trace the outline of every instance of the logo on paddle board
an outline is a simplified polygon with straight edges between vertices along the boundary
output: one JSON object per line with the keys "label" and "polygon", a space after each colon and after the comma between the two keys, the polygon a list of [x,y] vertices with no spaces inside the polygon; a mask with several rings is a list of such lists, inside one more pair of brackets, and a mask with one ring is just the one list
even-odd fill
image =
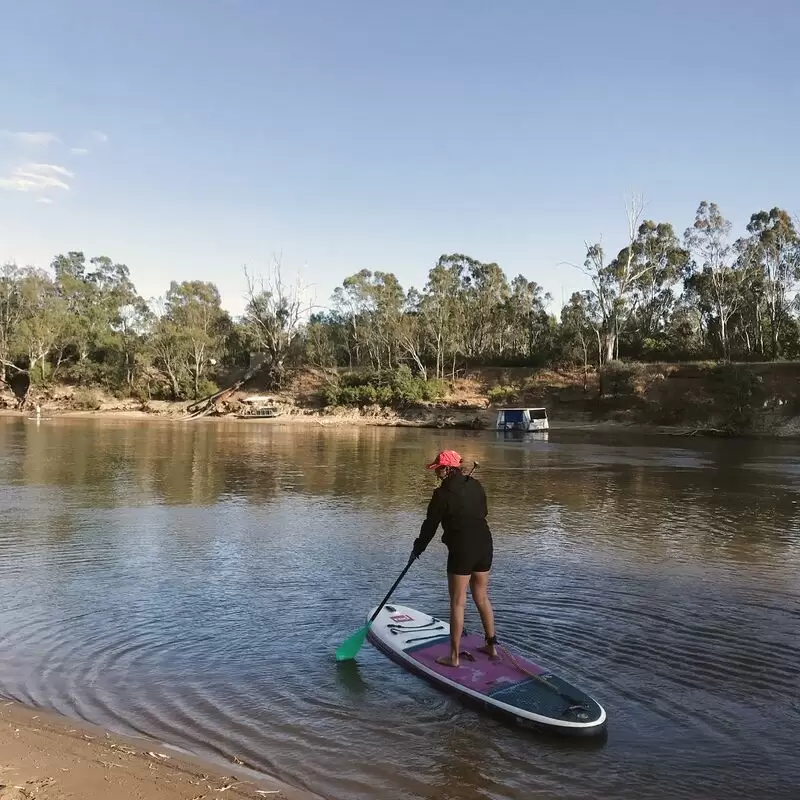
{"label": "logo on paddle board", "polygon": [[392,621],[397,623],[402,622],[408,622],[413,621],[414,618],[404,613],[398,613],[400,614],[395,614],[391,616]]}

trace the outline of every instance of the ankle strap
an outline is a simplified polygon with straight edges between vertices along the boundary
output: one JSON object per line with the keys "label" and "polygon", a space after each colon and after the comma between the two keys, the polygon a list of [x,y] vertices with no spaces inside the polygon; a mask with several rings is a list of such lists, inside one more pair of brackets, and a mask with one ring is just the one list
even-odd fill
{"label": "ankle strap", "polygon": [[486,637],[485,638],[487,645],[496,645],[497,643],[497,638],[496,636]]}

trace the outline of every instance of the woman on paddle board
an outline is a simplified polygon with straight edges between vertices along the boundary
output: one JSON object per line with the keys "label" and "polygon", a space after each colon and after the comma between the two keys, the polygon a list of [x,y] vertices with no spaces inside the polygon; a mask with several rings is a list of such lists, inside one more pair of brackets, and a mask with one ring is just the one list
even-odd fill
{"label": "woman on paddle board", "polygon": [[426,468],[434,470],[440,484],[434,491],[418,536],[414,543],[411,558],[418,558],[426,549],[441,523],[443,530],[442,542],[448,547],[447,567],[450,607],[451,654],[436,660],[443,665],[458,667],[467,588],[469,587],[483,624],[487,644],[484,650],[492,657],[496,657],[496,641],[493,611],[488,595],[488,584],[493,556],[493,541],[486,519],[488,511],[485,491],[479,481],[463,470],[463,460],[456,451],[442,451]]}

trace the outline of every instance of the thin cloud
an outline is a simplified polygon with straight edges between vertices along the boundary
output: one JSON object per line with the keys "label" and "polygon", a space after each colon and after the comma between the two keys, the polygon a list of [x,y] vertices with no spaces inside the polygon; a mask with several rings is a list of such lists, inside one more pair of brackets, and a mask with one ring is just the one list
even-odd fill
{"label": "thin cloud", "polygon": [[68,179],[74,177],[74,173],[63,167],[57,165],[31,163],[33,164],[23,164],[15,168],[10,175],[0,178],[0,188],[11,191],[28,192],[42,192],[51,189],[69,190]]}
{"label": "thin cloud", "polygon": [[3,137],[11,139],[20,145],[32,147],[46,147],[52,144],[60,143],[60,139],[53,133],[49,132],[15,132],[4,130],[2,133]]}
{"label": "thin cloud", "polygon": [[38,197],[36,201],[37,203],[44,204],[51,204],[54,202],[51,198],[42,196],[44,197]]}
{"label": "thin cloud", "polygon": [[108,142],[108,136],[103,132],[98,130],[94,130],[89,133],[91,137],[96,143],[104,144]]}
{"label": "thin cloud", "polygon": [[73,147],[70,151],[73,155],[82,156],[89,154],[89,149],[84,147]]}

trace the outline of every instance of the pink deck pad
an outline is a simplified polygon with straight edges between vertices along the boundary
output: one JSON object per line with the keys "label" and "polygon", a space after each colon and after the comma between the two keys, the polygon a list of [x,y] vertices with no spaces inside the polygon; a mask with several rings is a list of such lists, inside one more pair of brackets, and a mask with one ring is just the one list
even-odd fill
{"label": "pink deck pad", "polygon": [[[477,635],[470,635],[462,638],[461,650],[470,652],[475,658],[474,663],[461,655],[459,668],[449,667],[436,663],[436,659],[449,654],[450,650],[449,640],[433,644],[406,654],[438,674],[474,691],[488,695],[498,690],[531,678],[512,664],[506,653],[502,652],[500,660],[493,660],[479,650],[485,643],[483,638]],[[514,652],[514,657],[517,663],[537,676],[545,673],[544,669]]]}

